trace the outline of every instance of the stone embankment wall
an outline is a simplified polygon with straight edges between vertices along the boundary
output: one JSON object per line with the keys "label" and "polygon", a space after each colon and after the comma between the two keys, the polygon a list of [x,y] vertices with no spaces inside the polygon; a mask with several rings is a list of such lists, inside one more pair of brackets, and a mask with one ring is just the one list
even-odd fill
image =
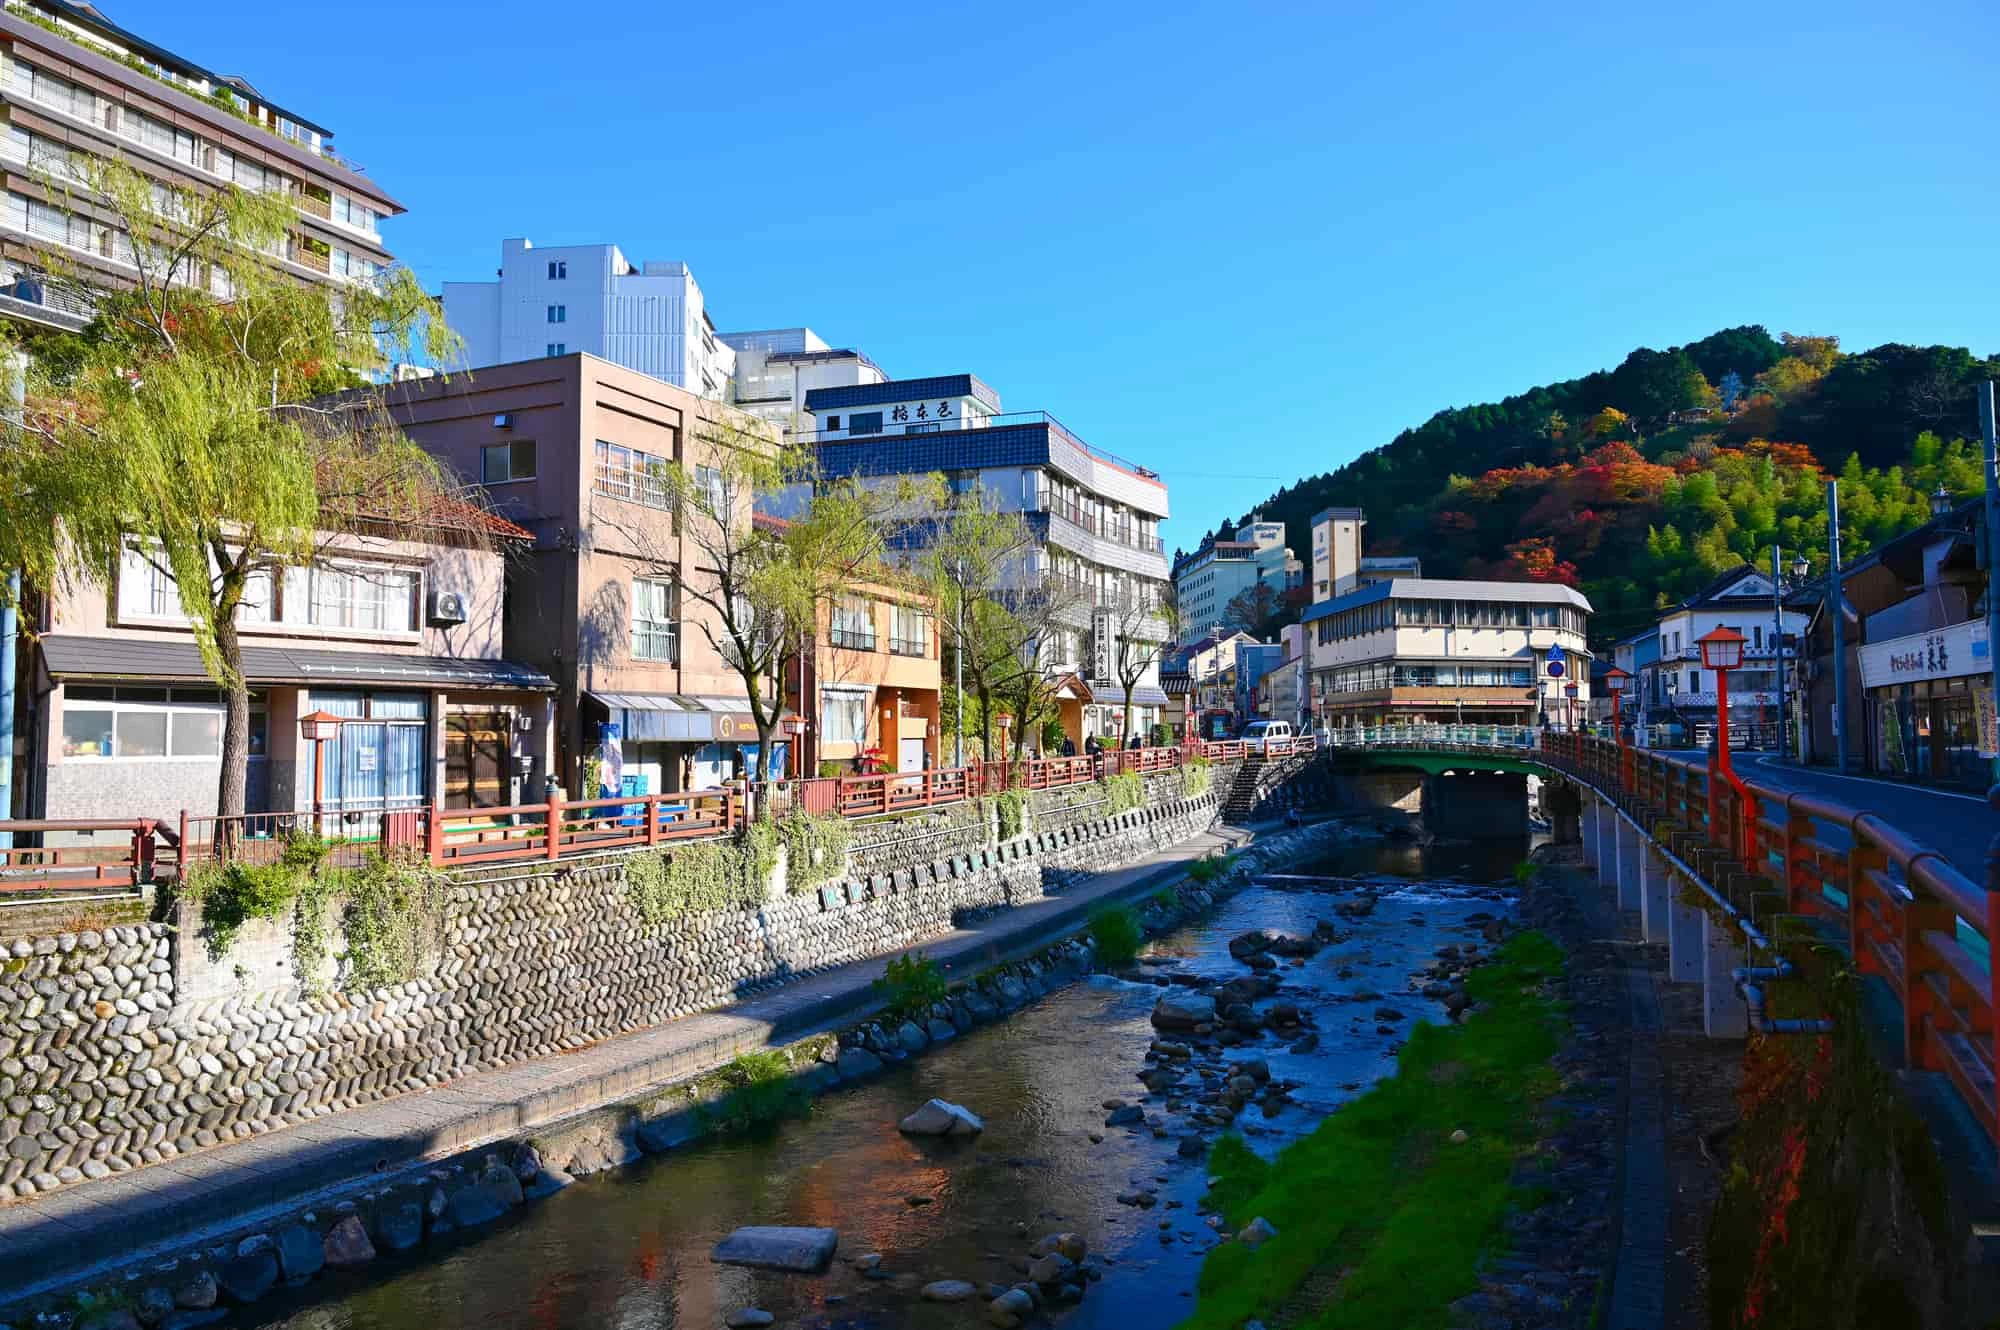
{"label": "stone embankment wall", "polygon": [[873,872],[810,892],[776,896],[757,909],[714,911],[648,928],[629,901],[623,857],[488,874],[454,884],[444,911],[441,951],[429,975],[394,987],[314,998],[273,990],[225,995],[231,958],[209,959],[194,928],[148,923],[13,942],[0,967],[0,1197],[24,1196],[442,1082],[472,1071],[560,1052],[716,1005],[814,969],[905,948],[949,929],[961,913],[1011,905],[1041,894],[1045,876],[1122,864],[1191,836],[1214,818],[1214,795],[1184,798],[1178,776],[1151,779],[1147,805],[1114,816],[1079,819],[1075,793],[1030,809],[1028,831],[997,844],[977,821],[940,813],[944,850],[921,862],[890,867],[894,834],[869,829],[857,859]]}

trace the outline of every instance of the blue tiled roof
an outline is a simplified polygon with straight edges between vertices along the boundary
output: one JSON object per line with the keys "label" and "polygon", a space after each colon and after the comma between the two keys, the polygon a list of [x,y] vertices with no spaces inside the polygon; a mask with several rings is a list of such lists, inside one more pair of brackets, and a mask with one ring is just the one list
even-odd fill
{"label": "blue tiled roof", "polygon": [[808,413],[884,404],[964,397],[972,397],[997,412],[1000,408],[998,395],[975,376],[968,373],[902,380],[889,380],[878,384],[852,385],[812,389],[807,392],[804,405]]}
{"label": "blue tiled roof", "polygon": [[1045,465],[1050,456],[1048,423],[1032,423],[930,433],[874,435],[851,441],[835,440],[819,442],[817,450],[820,472],[828,478]]}

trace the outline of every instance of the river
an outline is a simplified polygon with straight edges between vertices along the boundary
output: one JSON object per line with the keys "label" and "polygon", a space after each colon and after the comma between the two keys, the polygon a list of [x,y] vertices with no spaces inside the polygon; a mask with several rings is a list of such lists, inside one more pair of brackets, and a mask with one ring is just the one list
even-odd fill
{"label": "river", "polygon": [[[540,1330],[575,1327],[719,1328],[732,1310],[761,1306],[782,1326],[895,1328],[984,1324],[983,1307],[924,1303],[917,1291],[932,1279],[1011,1284],[1021,1278],[1013,1263],[1044,1233],[1073,1230],[1086,1238],[1103,1274],[1080,1305],[1056,1312],[1064,1327],[1170,1327],[1190,1307],[1201,1255],[1215,1237],[1196,1207],[1206,1181],[1202,1164],[1177,1158],[1177,1137],[1103,1126],[1106,1099],[1137,1101],[1157,986],[1096,976],[863,1084],[822,1097],[810,1117],[746,1136],[711,1140],[566,1189],[497,1225],[275,1294],[235,1322],[294,1330]],[[1252,1148],[1273,1153],[1391,1068],[1397,1036],[1378,1033],[1377,1006],[1386,1001],[1408,1017],[1442,1019],[1438,1004],[1415,995],[1408,980],[1443,944],[1467,940],[1466,915],[1503,910],[1491,894],[1440,882],[1501,882],[1527,846],[1489,842],[1473,847],[1358,850],[1296,871],[1321,874],[1390,873],[1407,878],[1340,942],[1280,972],[1288,998],[1315,1016],[1321,1048],[1298,1056],[1269,1039],[1240,1054],[1267,1058],[1273,1078],[1296,1080],[1290,1105],[1270,1119],[1252,1105],[1237,1120]],[[1227,953],[1228,939],[1255,927],[1307,933],[1342,897],[1253,884],[1204,921],[1153,943],[1149,953],[1201,973],[1233,978],[1247,971]],[[840,1230],[840,1256],[826,1276],[801,1278],[718,1266],[708,1260],[714,1242],[742,1224],[826,1225]],[[988,1130],[973,1143],[913,1141],[895,1131],[897,1119],[934,1095],[965,1105],[984,1117]],[[1158,1190],[1155,1209],[1118,1204],[1113,1197],[1140,1187]],[[848,1258],[880,1252],[886,1278],[865,1278]],[[1362,990],[1379,990],[1382,1000],[1337,1001]]]}

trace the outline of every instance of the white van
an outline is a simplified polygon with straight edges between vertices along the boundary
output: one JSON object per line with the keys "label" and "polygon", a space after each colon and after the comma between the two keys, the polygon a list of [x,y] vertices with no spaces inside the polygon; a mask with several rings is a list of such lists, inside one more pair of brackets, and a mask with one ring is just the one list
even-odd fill
{"label": "white van", "polygon": [[1294,729],[1288,722],[1272,720],[1258,720],[1248,723],[1240,737],[1251,752],[1266,753],[1269,745],[1277,741],[1291,741],[1294,737]]}

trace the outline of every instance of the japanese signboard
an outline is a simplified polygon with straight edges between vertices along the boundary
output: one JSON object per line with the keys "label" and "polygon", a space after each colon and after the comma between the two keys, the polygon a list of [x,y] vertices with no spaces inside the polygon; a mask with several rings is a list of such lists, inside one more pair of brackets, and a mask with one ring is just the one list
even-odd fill
{"label": "japanese signboard", "polygon": [[1986,673],[1993,668],[1984,621],[1971,621],[1862,646],[1859,653],[1863,686],[1869,688],[1934,679]]}
{"label": "japanese signboard", "polygon": [[1110,611],[1099,610],[1094,612],[1091,640],[1090,683],[1110,683],[1112,676],[1113,626]]}

